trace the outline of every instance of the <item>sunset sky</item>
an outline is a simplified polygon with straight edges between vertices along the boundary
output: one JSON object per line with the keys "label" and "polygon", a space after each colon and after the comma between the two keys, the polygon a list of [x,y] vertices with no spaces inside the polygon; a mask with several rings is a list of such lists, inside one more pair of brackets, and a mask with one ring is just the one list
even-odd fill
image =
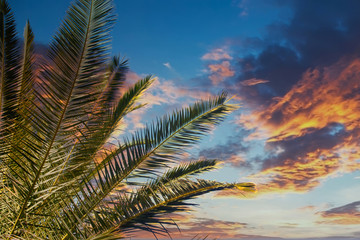
{"label": "sunset sky", "polygon": [[[184,160],[203,158],[215,158],[223,161],[221,169],[205,174],[205,178],[231,182],[251,181],[257,184],[257,193],[242,193],[238,191],[228,191],[203,196],[193,201],[199,204],[192,212],[175,217],[183,234],[178,233],[177,228],[170,228],[174,239],[190,239],[194,236],[223,239],[360,239],[360,29],[360,1],[300,0],[115,0],[117,20],[113,33],[113,54],[119,54],[129,59],[131,71],[128,75],[129,84],[150,73],[158,77],[154,85],[142,100],[148,103],[147,107],[129,115],[123,131],[130,132],[161,115],[201,99],[205,99],[225,90],[233,97],[232,102],[240,104],[241,108],[232,114],[197,146],[184,156]],[[69,4],[70,0],[8,0],[15,14],[18,30],[21,35],[26,21],[30,20],[39,52],[45,49],[59,25]],[[139,233],[139,237],[153,239],[152,234]]]}

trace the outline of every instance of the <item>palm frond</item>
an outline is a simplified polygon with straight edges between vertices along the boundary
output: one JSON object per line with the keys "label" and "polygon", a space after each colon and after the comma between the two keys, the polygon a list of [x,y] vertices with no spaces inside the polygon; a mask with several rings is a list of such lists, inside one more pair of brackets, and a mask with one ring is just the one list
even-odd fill
{"label": "palm frond", "polygon": [[141,177],[156,175],[156,170],[163,167],[167,168],[172,163],[179,159],[184,151],[200,140],[202,136],[213,129],[219,123],[231,112],[238,106],[226,103],[226,93],[223,93],[218,96],[207,101],[200,101],[189,107],[173,112],[173,114],[165,116],[154,123],[135,133],[131,141],[137,144],[126,155],[128,163],[131,167],[131,171],[126,171],[121,174],[123,178],[134,177],[141,175]]}
{"label": "palm frond", "polygon": [[[96,173],[97,171],[90,167],[88,163],[92,163],[96,153],[106,142],[115,127],[122,118],[129,112],[133,110],[138,99],[146,89],[150,86],[154,79],[149,76],[141,80],[132,87],[119,100],[113,111],[109,112],[109,115],[103,114],[104,118],[96,119],[97,123],[95,126],[94,133],[91,135],[91,131],[87,132],[90,136],[84,135],[85,139],[82,139],[81,136],[76,139],[77,141],[73,143],[71,150],[63,157],[64,160],[62,168],[57,171],[53,171],[52,174],[56,177],[51,187],[46,188],[56,197],[51,200],[52,207],[57,204],[55,202],[61,199],[62,203],[59,205],[66,205],[63,195],[56,194],[56,192],[51,190],[50,188],[68,192],[67,203],[71,204],[72,197],[78,193],[79,189],[82,189],[83,185],[80,183],[84,178],[83,174],[90,175],[84,179],[88,179],[93,175],[87,173],[87,169]],[[49,204],[49,194],[46,194],[47,198],[44,196],[44,203],[40,207]],[[39,206],[33,205],[34,208]]]}
{"label": "palm frond", "polygon": [[94,220],[90,222],[95,225],[92,227],[101,231],[111,227],[118,226],[117,231],[126,233],[138,229],[149,231],[149,227],[154,233],[161,234],[166,233],[161,224],[174,224],[172,220],[166,217],[165,213],[178,212],[188,210],[187,205],[184,201],[211,192],[225,189],[240,188],[254,190],[254,183],[221,183],[214,181],[201,180],[193,181],[180,179],[171,181],[151,193],[142,191],[138,191],[129,197],[125,196],[120,196],[113,201],[113,206],[105,212],[100,208],[98,214],[94,216]]}
{"label": "palm frond", "polygon": [[164,174],[153,180],[147,183],[142,187],[138,190],[139,192],[144,191],[150,193],[156,191],[160,187],[169,183],[175,180],[198,174],[215,169],[218,164],[218,161],[214,159],[200,159],[200,160],[188,162],[189,163],[183,163],[166,171]]}
{"label": "palm frond", "polygon": [[[119,100],[113,109],[106,114],[101,123],[97,123],[96,126],[100,124],[103,126],[101,128],[97,127],[97,130],[91,139],[99,142],[96,144],[91,144],[98,146],[95,152],[101,148],[107,141],[111,135],[118,126],[120,121],[129,113],[136,109],[137,109],[138,105],[136,105],[137,102],[142,95],[151,85],[155,79],[150,76],[148,76],[140,80],[123,95]],[[124,147],[119,147],[114,150],[101,161],[91,172],[86,178],[90,178],[95,175],[110,161],[117,155],[124,150]]]}
{"label": "palm frond", "polygon": [[43,141],[44,146],[38,151],[34,152],[27,151],[23,156],[34,156],[25,160],[34,162],[33,166],[35,174],[31,175],[30,180],[31,184],[25,188],[23,193],[19,197],[21,207],[18,211],[17,217],[11,229],[10,234],[14,233],[23,218],[28,214],[29,203],[43,197],[44,196],[37,193],[48,185],[50,179],[57,176],[48,174],[53,171],[55,166],[60,166],[64,155],[68,148],[69,136],[74,134],[74,127],[86,113],[85,105],[95,102],[94,96],[99,82],[98,78],[102,71],[97,67],[106,61],[109,39],[108,33],[112,25],[113,19],[111,12],[111,1],[89,0],[79,0],[71,7],[50,48],[49,56],[52,62],[52,68],[44,70],[41,78],[43,84],[39,86],[42,91],[37,96],[41,104],[34,112],[35,117],[40,125],[45,122],[46,129],[37,127],[38,134],[42,135],[45,141]]}
{"label": "palm frond", "polygon": [[135,133],[131,143],[126,143],[122,146],[124,150],[117,155],[112,154],[113,159],[97,172],[97,177],[90,179],[86,179],[86,183],[85,187],[90,190],[78,195],[75,202],[80,203],[75,214],[70,208],[71,215],[78,216],[66,224],[72,225],[74,230],[78,224],[82,223],[93,211],[122,181],[130,176],[140,176],[144,177],[155,172],[153,170],[165,167],[165,162],[172,162],[175,158],[177,154],[181,153],[187,147],[199,140],[201,136],[210,130],[224,118],[226,114],[233,110],[237,107],[226,103],[226,94],[224,93],[219,96],[208,101],[199,102],[190,107],[174,112],[173,115],[164,117],[145,130]]}
{"label": "palm frond", "polygon": [[[108,157],[103,160],[93,168],[89,168],[89,161],[93,161],[96,155],[99,151],[103,150],[111,135],[118,126],[120,121],[130,112],[134,110],[137,106],[136,104],[138,100],[146,90],[150,87],[154,80],[150,75],[140,80],[123,95],[112,109],[107,112],[102,111],[102,116],[87,124],[87,128],[90,129],[89,134],[85,140],[77,139],[81,144],[76,143],[72,146],[76,149],[68,153],[67,158],[71,159],[68,164],[66,173],[63,180],[67,182],[69,178],[73,178],[74,175],[81,176],[83,175],[78,173],[83,173],[87,175],[85,179],[91,179],[96,173],[113,158]],[[82,168],[85,167],[85,170]]]}

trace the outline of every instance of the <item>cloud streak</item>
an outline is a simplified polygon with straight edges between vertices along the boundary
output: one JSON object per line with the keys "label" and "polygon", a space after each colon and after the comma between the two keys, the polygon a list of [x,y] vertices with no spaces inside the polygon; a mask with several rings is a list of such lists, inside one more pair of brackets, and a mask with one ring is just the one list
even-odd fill
{"label": "cloud streak", "polygon": [[360,224],[360,201],[356,201],[342,206],[330,209],[326,211],[318,212],[318,216],[319,214],[323,220],[316,222],[319,224],[326,224],[347,225],[355,225]]}
{"label": "cloud streak", "polygon": [[250,79],[246,79],[248,80],[241,81],[241,84],[244,86],[253,86],[258,84],[267,83],[270,81],[263,79],[252,78]]}
{"label": "cloud streak", "polygon": [[[226,221],[213,219],[201,218],[196,219],[192,218],[182,218],[182,221],[179,225],[181,232],[176,228],[172,227],[167,228],[172,239],[233,239],[261,239],[265,240],[270,239],[280,239],[258,235],[244,234],[239,233],[245,230],[250,227],[245,223],[236,222],[230,221]],[[131,238],[134,239],[153,239],[153,234],[146,232],[139,232]],[[169,237],[165,236],[157,235],[157,239],[169,239]]]}

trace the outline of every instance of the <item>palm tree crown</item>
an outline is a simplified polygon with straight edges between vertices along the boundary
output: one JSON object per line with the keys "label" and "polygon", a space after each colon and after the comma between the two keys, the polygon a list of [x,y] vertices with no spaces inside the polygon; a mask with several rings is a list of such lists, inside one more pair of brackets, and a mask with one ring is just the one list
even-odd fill
{"label": "palm tree crown", "polygon": [[189,107],[176,111],[159,119],[116,144],[110,144],[111,134],[119,127],[125,115],[139,108],[138,99],[154,80],[151,76],[140,80],[121,95],[119,90],[125,79],[128,63],[116,56],[109,62],[109,33],[114,22],[111,0],[77,0],[69,9],[49,48],[46,62],[39,62],[33,51],[33,35],[30,25],[26,24],[22,47],[16,36],[14,18],[6,0],[0,0],[0,181],[0,235],[2,239],[120,239],[138,228],[157,233],[167,233],[162,224],[173,224],[164,214],[184,210],[187,204],[183,201],[208,192],[229,188],[252,189],[253,183],[223,183],[206,180],[197,180],[189,176],[216,168],[217,160],[201,160],[177,164],[185,150],[196,142],[237,106],[227,103],[225,93],[206,101],[200,101]]}

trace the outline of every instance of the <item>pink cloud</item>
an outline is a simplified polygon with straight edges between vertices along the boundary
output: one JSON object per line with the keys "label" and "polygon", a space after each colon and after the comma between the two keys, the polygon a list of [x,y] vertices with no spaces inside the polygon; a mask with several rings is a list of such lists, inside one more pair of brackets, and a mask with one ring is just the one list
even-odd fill
{"label": "pink cloud", "polygon": [[[120,129],[117,133],[117,135],[121,132],[128,131],[132,131],[138,128],[144,127],[146,122],[144,116],[149,113],[150,109],[154,106],[158,105],[171,106],[182,107],[194,102],[194,100],[207,99],[214,96],[209,92],[203,91],[199,89],[182,87],[178,86],[172,81],[156,78],[155,80],[149,89],[142,95],[138,101],[139,104],[146,104],[144,107],[128,114]],[[127,75],[126,81],[123,88],[121,90],[122,94],[130,87],[134,84],[146,75],[142,74],[138,74],[130,71]],[[180,102],[181,98],[181,105],[179,106]],[[149,121],[148,117],[146,121]]]}
{"label": "pink cloud", "polygon": [[233,59],[226,50],[221,48],[216,48],[218,49],[214,49],[210,52],[203,55],[201,59],[204,60],[212,60],[216,61],[226,59],[226,60],[230,60]]}
{"label": "pink cloud", "polygon": [[268,80],[262,79],[252,78],[250,79],[246,79],[248,80],[241,81],[241,84],[244,86],[253,86],[255,85],[269,82]]}
{"label": "pink cloud", "polygon": [[230,67],[230,62],[228,61],[223,61],[219,64],[212,64],[208,65],[208,67],[211,73],[209,77],[209,78],[212,82],[213,85],[217,85],[225,79],[225,78],[234,76],[235,75],[235,71],[231,70]]}

